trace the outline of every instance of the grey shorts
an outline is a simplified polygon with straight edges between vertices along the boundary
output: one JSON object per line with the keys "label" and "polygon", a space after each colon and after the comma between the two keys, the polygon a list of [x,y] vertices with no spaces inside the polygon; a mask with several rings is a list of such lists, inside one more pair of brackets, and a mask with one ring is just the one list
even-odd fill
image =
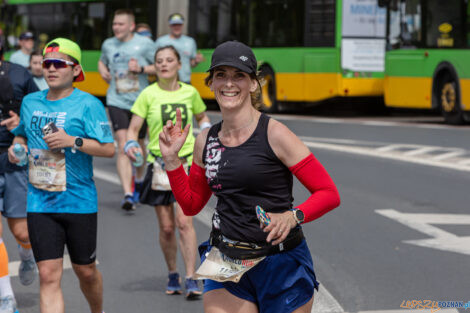
{"label": "grey shorts", "polygon": [[4,217],[9,218],[26,218],[26,204],[28,180],[28,173],[26,169],[12,172],[6,172],[0,175],[0,209]]}

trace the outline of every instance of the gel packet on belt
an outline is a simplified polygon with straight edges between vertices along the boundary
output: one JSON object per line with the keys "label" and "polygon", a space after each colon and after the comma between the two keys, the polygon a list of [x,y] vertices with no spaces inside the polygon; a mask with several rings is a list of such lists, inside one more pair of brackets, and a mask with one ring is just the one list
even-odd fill
{"label": "gel packet on belt", "polygon": [[260,222],[266,226],[268,226],[271,220],[270,219],[267,215],[264,209],[258,205],[256,207],[256,211],[257,217]]}

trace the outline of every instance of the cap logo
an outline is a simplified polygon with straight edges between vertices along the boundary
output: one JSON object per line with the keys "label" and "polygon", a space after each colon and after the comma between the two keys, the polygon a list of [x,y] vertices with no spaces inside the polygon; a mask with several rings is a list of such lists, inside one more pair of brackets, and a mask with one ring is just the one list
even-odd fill
{"label": "cap logo", "polygon": [[54,46],[52,47],[47,47],[45,51],[45,53],[55,52],[59,52],[59,48],[61,47],[57,46]]}
{"label": "cap logo", "polygon": [[244,62],[248,60],[248,57],[242,55],[242,56],[239,57],[240,60],[244,61]]}

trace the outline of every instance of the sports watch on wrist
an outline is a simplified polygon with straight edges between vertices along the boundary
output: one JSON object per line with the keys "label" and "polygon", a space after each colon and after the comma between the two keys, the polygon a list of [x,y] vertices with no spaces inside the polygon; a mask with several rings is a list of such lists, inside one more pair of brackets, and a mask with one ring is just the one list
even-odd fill
{"label": "sports watch on wrist", "polygon": [[290,210],[293,212],[293,216],[298,225],[299,225],[304,222],[305,216],[303,212],[299,209],[298,208],[294,208]]}
{"label": "sports watch on wrist", "polygon": [[76,151],[77,150],[83,146],[83,139],[80,137],[76,137],[74,143],[74,145],[72,149],[72,152],[75,153]]}

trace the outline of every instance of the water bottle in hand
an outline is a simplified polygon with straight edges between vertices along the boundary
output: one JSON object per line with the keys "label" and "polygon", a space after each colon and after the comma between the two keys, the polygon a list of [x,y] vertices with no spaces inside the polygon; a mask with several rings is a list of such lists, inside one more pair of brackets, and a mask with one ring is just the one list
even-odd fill
{"label": "water bottle in hand", "polygon": [[18,158],[20,161],[16,164],[19,166],[24,166],[27,164],[28,160],[26,152],[24,147],[21,145],[17,143],[14,146],[13,151],[17,159]]}
{"label": "water bottle in hand", "polygon": [[136,161],[132,163],[134,167],[138,167],[142,166],[144,161],[143,158],[142,153],[141,155],[140,151],[135,151],[134,155],[136,159]]}

